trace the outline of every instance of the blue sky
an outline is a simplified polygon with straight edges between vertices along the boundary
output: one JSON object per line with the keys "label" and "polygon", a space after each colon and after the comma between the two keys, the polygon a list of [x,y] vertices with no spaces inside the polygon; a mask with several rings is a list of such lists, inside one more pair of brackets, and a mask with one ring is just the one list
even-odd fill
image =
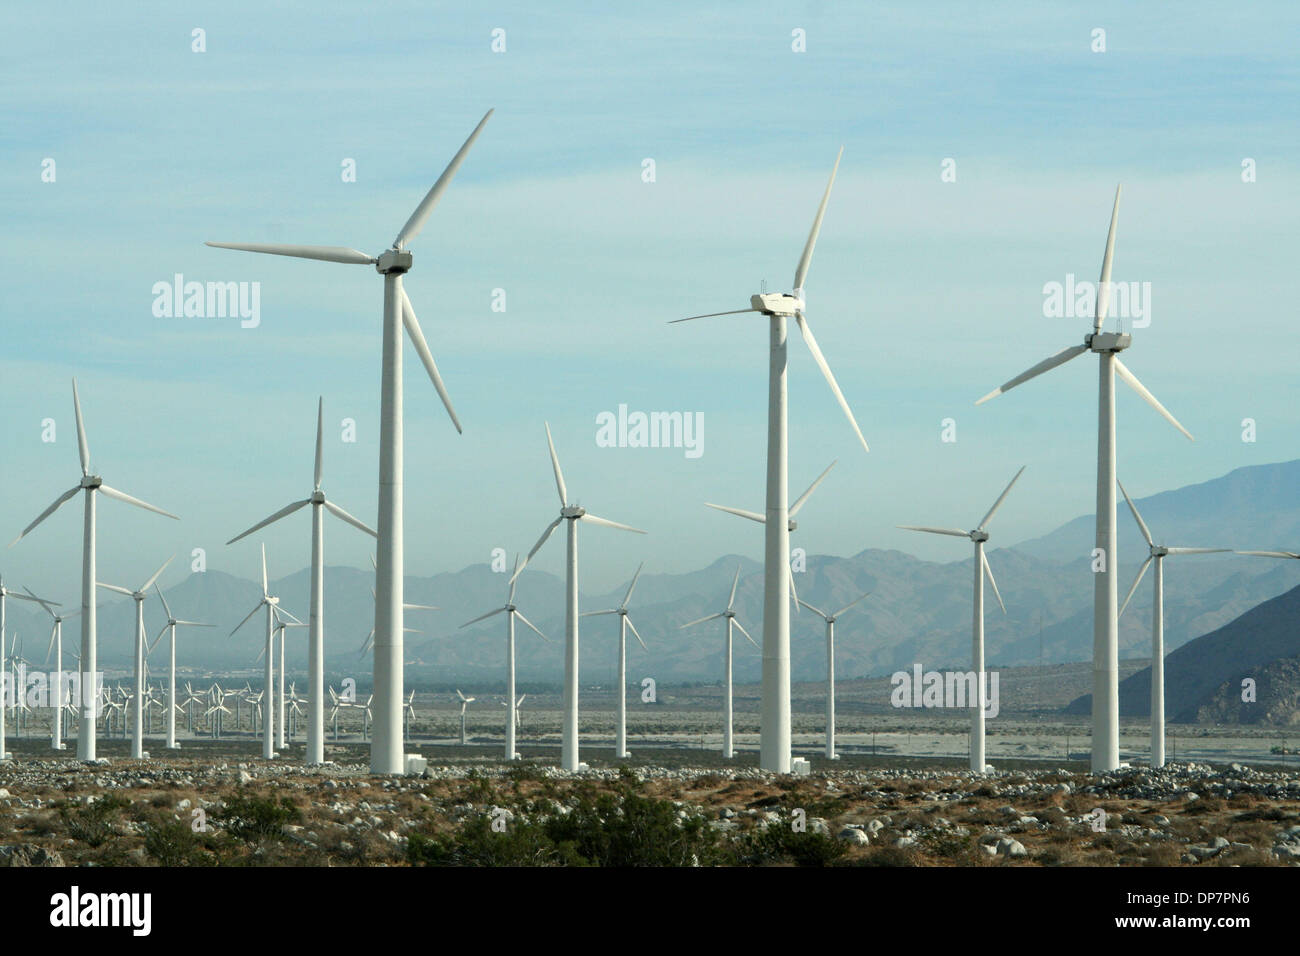
{"label": "blue sky", "polygon": [[[1207,479],[1241,465],[1297,458],[1295,306],[1300,11],[1292,4],[874,4],[657,5],[620,11],[603,4],[367,5],[161,4],[67,4],[0,11],[0,186],[4,347],[0,352],[0,441],[6,452],[0,518],[5,543],[78,477],[69,379],[79,377],[95,468],[112,485],[183,515],[179,525],[109,501],[101,506],[101,577],[138,584],[170,553],[206,547],[210,566],[253,577],[257,542],[222,542],[310,489],[316,396],[326,397],[326,491],[361,518],[374,521],[381,283],[374,270],[212,250],[202,240],[290,241],[383,250],[487,107],[497,111],[420,238],[407,287],[466,429],[457,437],[410,348],[406,352],[407,572],[424,575],[486,560],[492,548],[526,549],[556,510],[542,423],[549,419],[572,493],[595,513],[649,529],[645,539],[597,529],[583,536],[584,590],[612,588],[642,560],[660,572],[698,568],[725,551],[761,555],[761,529],[704,509],[704,500],[762,507],[767,328],[751,314],[669,327],[672,317],[745,306],[762,282],[785,291],[838,146],[845,154],[806,289],[811,322],[872,448],[862,453],[801,342],[791,342],[791,489],[796,494],[834,458],[839,464],[800,517],[800,545],[822,554],[891,546],[940,560],[965,554],[893,528],[896,523],[974,524],[1021,463],[1029,468],[994,526],[995,544],[1032,538],[1092,508],[1095,476],[1096,363],[1087,357],[977,409],[973,399],[1087,332],[1087,320],[1043,317],[1043,283],[1097,276],[1115,182],[1125,183],[1114,279],[1152,283],[1151,319],[1124,360],[1197,437],[1191,444],[1119,385],[1120,477],[1139,495]],[[71,603],[79,589],[80,507],[71,504],[0,559],[5,574]],[[261,326],[244,330],[235,319],[155,318],[151,287],[178,272],[190,280],[261,283]],[[596,415],[618,408],[704,413],[704,453],[596,447]],[[305,512],[265,537],[276,576],[308,562]],[[340,524],[326,536],[329,563],[367,566],[367,541]],[[358,442],[339,441],[342,418],[357,420]],[[1258,421],[1257,443],[1239,440],[1244,417]],[[958,442],[940,442],[941,421],[956,419]],[[551,544],[539,565],[558,570],[562,548]],[[42,419],[56,419],[58,441],[41,442]],[[192,28],[206,30],[206,53],[191,52]],[[957,182],[940,181],[943,159],[956,160]],[[1245,157],[1257,161],[1257,182],[1241,182]],[[1095,27],[1106,29],[1106,53],[1090,50]],[[356,160],[357,182],[341,181],[342,160]],[[793,29],[806,30],[807,52],[791,51]],[[493,289],[506,289],[507,311],[491,311]],[[41,182],[43,159],[56,160],[56,182]],[[506,53],[491,52],[496,27],[506,30]],[[655,160],[656,182],[642,182],[643,159]]]}

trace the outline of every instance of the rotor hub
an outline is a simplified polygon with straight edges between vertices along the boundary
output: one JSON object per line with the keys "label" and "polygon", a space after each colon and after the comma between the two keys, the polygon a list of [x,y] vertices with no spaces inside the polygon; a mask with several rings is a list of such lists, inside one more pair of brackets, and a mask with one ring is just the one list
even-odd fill
{"label": "rotor hub", "polygon": [[84,489],[94,489],[100,487],[103,483],[101,477],[96,475],[85,475],[81,480],[80,487]]}
{"label": "rotor hub", "polygon": [[390,249],[379,256],[375,263],[376,270],[381,274],[403,274],[409,271],[412,266],[413,260],[411,253],[404,250]]}
{"label": "rotor hub", "polygon": [[1150,548],[1150,555],[1154,558],[1160,558],[1168,555],[1169,552],[1167,548],[1163,546],[1153,545]]}
{"label": "rotor hub", "polygon": [[573,505],[562,507],[561,513],[561,517],[572,520],[580,518],[586,514],[585,509],[579,506]]}
{"label": "rotor hub", "polygon": [[970,532],[970,537],[972,541],[981,543],[989,540],[989,535],[987,531],[977,529]]}
{"label": "rotor hub", "polygon": [[313,493],[310,499],[311,503],[315,505],[323,505],[326,500],[324,492],[317,488]]}

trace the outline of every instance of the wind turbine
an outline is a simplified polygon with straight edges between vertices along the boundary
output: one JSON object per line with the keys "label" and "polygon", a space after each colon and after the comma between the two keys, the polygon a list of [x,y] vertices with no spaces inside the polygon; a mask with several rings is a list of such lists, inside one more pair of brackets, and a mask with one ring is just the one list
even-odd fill
{"label": "wind turbine", "polygon": [[[510,580],[507,602],[504,606],[497,608],[461,625],[464,628],[502,612],[506,612],[506,682],[507,700],[515,700],[515,640],[514,623],[516,617],[545,641],[549,643],[549,639],[519,611],[515,604],[516,579],[520,566],[519,558],[516,554],[515,571]],[[519,758],[519,754],[515,752],[516,725],[516,708],[508,708],[507,713],[505,749],[505,759],[511,761]]]}
{"label": "wind turbine", "polygon": [[[75,378],[73,384],[74,407],[82,474],[79,484],[63,494],[20,533],[10,545],[15,544],[61,506],[81,491],[85,492],[84,500],[80,670],[92,683],[97,673],[97,609],[95,599],[95,589],[97,581],[96,544],[96,492],[160,515],[179,520],[177,516],[133,497],[104,484],[101,476],[90,474],[90,457]],[[96,739],[97,698],[82,693],[81,716],[78,725],[77,758],[83,761],[96,761]]]}
{"label": "wind turbine", "polygon": [[456,693],[460,703],[460,743],[462,746],[467,744],[466,726],[467,708],[470,703],[477,699],[474,697],[467,697],[457,688]]}
{"label": "wind turbine", "polygon": [[[527,695],[522,693],[516,700],[513,707],[511,707],[508,700],[501,702],[501,705],[508,708],[517,727],[518,724],[518,713]],[[514,759],[519,759],[517,753]]]}
{"label": "wind turbine", "polygon": [[1065,348],[1001,385],[975,403],[981,404],[1088,351],[1099,356],[1098,442],[1095,561],[1098,569],[1094,572],[1094,674],[1091,771],[1098,773],[1119,769],[1118,638],[1118,608],[1116,480],[1115,374],[1190,440],[1192,436],[1119,359],[1119,353],[1131,345],[1132,337],[1122,332],[1102,333],[1111,295],[1111,270],[1122,186],[1117,187],[1103,260],[1092,331],[1085,335],[1082,344]]}
{"label": "wind turbine", "polygon": [[[63,622],[80,614],[79,610],[64,614],[56,613],[50,603],[35,597],[29,590],[29,595],[51,616],[53,623],[45,660],[47,664],[52,652],[55,656],[55,685],[50,691],[53,706],[51,720],[51,745],[53,750],[65,750],[63,740],[63,706],[66,695],[63,680],[61,627]],[[78,683],[79,694],[82,691]]]}
{"label": "wind turbine", "polygon": [[829,614],[801,599],[795,598],[798,602],[823,618],[826,623],[827,676],[826,731],[826,759],[831,760],[840,759],[835,750],[835,682],[834,655],[834,627],[836,620],[868,596],[869,592],[860,596],[833,614]]}
{"label": "wind turbine", "polygon": [[[167,737],[166,748],[177,749],[175,730],[175,712],[178,706],[176,695],[176,625],[203,627],[215,627],[216,625],[185,620],[176,619],[160,589],[155,585],[155,589],[167,616],[167,622],[149,647],[147,653],[151,653],[164,634],[170,634],[169,651],[168,702]],[[186,690],[192,697],[192,693],[187,682]],[[190,733],[193,733],[191,709]]]}
{"label": "wind turbine", "polygon": [[[0,576],[0,675],[4,669],[4,664],[8,662],[5,643],[6,627],[6,601],[9,596],[17,599],[46,605],[59,606],[56,602],[49,602],[29,594],[23,594],[7,589],[4,585],[2,576]],[[18,692],[16,685],[10,684],[6,689],[3,677],[0,676],[0,687],[4,689],[0,696],[0,761],[9,759],[6,740],[6,709],[11,702],[11,697],[16,699]]]}
{"label": "wind turbine", "polygon": [[1149,549],[1149,555],[1140,568],[1118,612],[1122,616],[1148,568],[1154,563],[1153,592],[1151,700],[1151,767],[1157,768],[1165,765],[1164,648],[1163,601],[1164,594],[1163,561],[1166,556],[1175,555],[1222,553],[1231,549],[1171,547],[1155,544],[1148,527],[1122,484],[1118,483],[1121,491]]}
{"label": "wind turbine", "polygon": [[1004,501],[1024,470],[1022,466],[976,528],[971,531],[923,526],[898,526],[902,529],[967,538],[974,544],[974,562],[972,655],[973,669],[977,682],[975,698],[971,703],[972,713],[970,764],[972,772],[980,774],[986,772],[985,719],[987,695],[985,667],[984,614],[984,580],[987,579],[1004,614],[1006,610],[984,551],[984,544],[990,539],[986,527]]}
{"label": "wind turbine", "polygon": [[[279,598],[269,594],[264,543],[262,549],[262,597],[249,613],[231,633],[231,637],[261,608],[266,607],[265,678],[263,720],[263,758],[269,760],[276,756],[274,749],[275,738],[274,734],[275,716],[274,712],[273,635]],[[298,619],[285,610],[286,615],[296,622],[301,623]]]}
{"label": "wind turbine", "polygon": [[757,644],[736,617],[734,604],[741,567],[738,563],[729,599],[725,610],[681,625],[679,629],[684,629],[719,618],[725,619],[724,665],[725,669],[724,713],[723,756],[729,759],[734,756],[733,737],[732,639],[734,626],[757,648]]}
{"label": "wind turbine", "polygon": [[675,322],[721,315],[757,312],[769,318],[770,336],[766,507],[764,570],[763,665],[760,768],[781,774],[791,772],[790,664],[789,604],[787,598],[791,580],[789,561],[788,456],[787,387],[787,320],[794,316],[808,348],[865,451],[868,447],[850,408],[813,335],[804,311],[804,284],[842,154],[841,147],[795,272],[792,293],[763,293],[751,296],[750,308],[690,317]]}
{"label": "wind turbine", "polygon": [[384,278],[378,518],[378,570],[374,656],[374,685],[378,717],[371,745],[371,773],[399,774],[404,771],[402,728],[403,674],[403,423],[402,400],[402,328],[406,330],[458,432],[462,429],[404,287],[402,276],[412,268],[413,258],[405,246],[418,236],[493,111],[489,110],[401,229],[389,250],[375,258],[351,248],[255,243],[206,243],[216,247],[357,265],[373,265]]}
{"label": "wind turbine", "polygon": [[624,599],[618,607],[606,610],[585,612],[581,616],[593,616],[618,614],[620,622],[620,630],[618,650],[618,688],[616,742],[616,757],[622,758],[630,756],[626,746],[626,696],[627,692],[626,671],[626,637],[629,627],[643,649],[648,649],[629,617],[627,607],[642,569],[643,562],[635,573]]}
{"label": "wind turbine", "polygon": [[563,697],[563,723],[561,765],[566,772],[580,770],[578,730],[579,667],[578,554],[577,526],[580,521],[641,534],[645,531],[593,515],[580,506],[569,502],[566,486],[547,422],[546,429],[551,460],[561,507],[559,515],[544,531],[524,560],[516,569],[511,579],[512,583],[563,520],[568,522],[566,574],[566,611],[565,678]]}
{"label": "wind turbine", "polygon": [[99,582],[99,587],[129,596],[135,603],[136,629],[134,647],[134,672],[133,731],[131,755],[133,759],[143,759],[143,739],[144,735],[143,716],[145,668],[145,648],[146,638],[143,620],[143,602],[147,596],[147,590],[154,584],[173,558],[169,557],[159,569],[138,589],[134,591],[118,586]]}
{"label": "wind turbine", "polygon": [[[311,586],[309,616],[310,629],[308,655],[309,683],[308,706],[308,730],[306,764],[324,763],[324,660],[323,637],[323,591],[324,561],[323,512],[327,510],[339,518],[373,537],[377,536],[375,531],[327,498],[321,487],[323,470],[323,397],[318,400],[318,409],[313,490],[308,498],[292,503],[229,541],[228,546],[309,504],[312,508]],[[282,734],[284,712],[282,703]]]}

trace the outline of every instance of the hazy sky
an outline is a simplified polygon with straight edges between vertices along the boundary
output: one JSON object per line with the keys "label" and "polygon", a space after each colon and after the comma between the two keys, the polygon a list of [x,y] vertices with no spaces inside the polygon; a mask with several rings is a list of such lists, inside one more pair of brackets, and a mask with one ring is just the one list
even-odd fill
{"label": "hazy sky", "polygon": [[[362,519],[375,521],[381,282],[373,269],[206,249],[204,239],[335,244],[382,252],[487,107],[497,111],[413,250],[408,289],[466,430],[457,437],[411,348],[406,349],[407,573],[428,574],[487,560],[492,548],[526,549],[557,510],[542,421],[550,421],[571,494],[595,513],[649,530],[647,538],[598,528],[583,533],[583,589],[612,588],[643,559],[656,572],[693,569],[730,550],[761,556],[761,528],[702,507],[706,499],[759,510],[764,500],[767,321],[751,314],[669,326],[673,317],[744,307],[761,286],[785,291],[839,145],[845,154],[806,289],[810,321],[872,448],[863,453],[797,335],[789,369],[792,498],[834,458],[840,463],[800,516],[799,546],[844,556],[874,546],[960,561],[966,549],[893,529],[896,523],[974,524],[1021,463],[1029,469],[993,525],[995,546],[1038,535],[1093,507],[1097,361],[1089,356],[977,409],[974,399],[1090,330],[1089,319],[1044,315],[1044,283],[1096,279],[1116,182],[1124,183],[1114,280],[1150,284],[1149,326],[1136,329],[1126,363],[1197,437],[1189,442],[1119,384],[1120,477],[1139,495],[1204,480],[1241,465],[1297,458],[1295,307],[1300,9],[1294,4],[964,4],[655,4],[621,12],[608,4],[322,5],[227,3],[7,6],[0,13],[0,286],[3,290],[0,538],[5,543],[79,477],[69,380],[79,378],[94,468],[110,484],[183,516],[179,524],[109,500],[100,504],[100,577],[136,586],[168,555],[206,547],[210,566],[253,577],[258,538],[226,549],[224,540],[310,490],[316,396],[326,399],[326,492]],[[79,587],[80,502],[72,503],[0,559],[5,575],[73,604]],[[260,326],[242,329],[238,318],[156,318],[153,287],[179,273],[188,281],[260,282]],[[633,410],[703,413],[703,451],[596,447],[596,416],[623,403]],[[308,562],[306,510],[265,536],[275,577]],[[328,562],[367,567],[368,539],[336,521],[327,531]],[[558,571],[563,549],[557,538],[538,565]],[[940,441],[943,419],[956,419],[956,443]],[[1257,420],[1258,441],[1240,440],[1245,417]],[[357,442],[341,441],[343,418],[356,420]],[[206,53],[192,52],[194,27],[205,30]],[[1243,160],[1254,159],[1257,182],[1243,183]],[[55,419],[56,442],[41,441],[45,418]],[[493,53],[493,29],[505,30],[505,52]]]}

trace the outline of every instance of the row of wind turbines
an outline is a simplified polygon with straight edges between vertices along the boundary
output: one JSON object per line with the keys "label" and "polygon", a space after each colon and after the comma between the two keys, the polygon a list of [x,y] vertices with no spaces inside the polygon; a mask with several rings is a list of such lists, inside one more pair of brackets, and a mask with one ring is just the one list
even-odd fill
{"label": "row of wind turbines", "polygon": [[[400,230],[389,248],[376,257],[347,247],[257,243],[209,242],[213,247],[355,265],[372,265],[383,278],[378,527],[372,530],[327,500],[320,488],[320,445],[318,428],[316,483],[310,498],[293,503],[245,532],[242,537],[312,503],[312,592],[310,608],[308,762],[323,760],[322,508],[377,539],[375,622],[372,648],[374,667],[374,727],[370,762],[372,772],[390,774],[404,771],[403,735],[404,549],[403,530],[403,334],[409,337],[457,432],[463,430],[402,283],[414,260],[407,246],[419,235],[493,112],[488,111]],[[868,443],[813,334],[806,312],[805,283],[842,154],[840,149],[795,270],[791,292],[753,294],[748,308],[691,317],[758,313],[767,320],[769,337],[766,499],[762,514],[726,509],[764,524],[764,591],[760,767],[779,773],[791,772],[790,666],[790,596],[793,586],[788,559],[793,517],[807,495],[791,506],[788,501],[788,323],[792,319],[865,452]],[[1088,351],[1099,356],[1099,374],[1096,548],[1107,558],[1094,579],[1093,771],[1118,768],[1118,598],[1116,553],[1116,476],[1114,381],[1117,375],[1181,432],[1191,436],[1118,357],[1133,341],[1128,333],[1104,332],[1121,191],[1117,189],[1105,248],[1093,326],[1080,345],[1069,346],[998,387],[975,403],[981,404]],[[561,509],[512,576],[508,604],[489,613],[506,613],[508,657],[513,658],[513,582],[562,521],[567,522],[564,710],[561,763],[564,769],[579,769],[577,676],[579,655],[577,566],[579,522],[637,533],[644,531],[592,515],[569,499],[548,427],[548,440]],[[20,535],[19,539],[79,492],[84,492],[81,662],[84,671],[96,672],[95,568],[95,510],[97,493],[172,518],[176,516],[109,487],[91,469],[74,382],[82,476],[78,485],[62,495]],[[981,553],[991,512],[974,532],[938,531],[968,537],[976,546],[975,658],[982,688],[982,583],[992,575]],[[284,619],[265,587],[260,607],[266,611],[267,695],[271,694],[273,631]],[[77,756],[95,760],[95,723],[83,706]],[[834,615],[812,609],[826,618],[828,649],[832,658]],[[717,615],[726,618],[729,649],[735,611],[731,607]],[[618,613],[625,646],[626,601]],[[507,730],[507,757],[513,753],[512,730]]]}

